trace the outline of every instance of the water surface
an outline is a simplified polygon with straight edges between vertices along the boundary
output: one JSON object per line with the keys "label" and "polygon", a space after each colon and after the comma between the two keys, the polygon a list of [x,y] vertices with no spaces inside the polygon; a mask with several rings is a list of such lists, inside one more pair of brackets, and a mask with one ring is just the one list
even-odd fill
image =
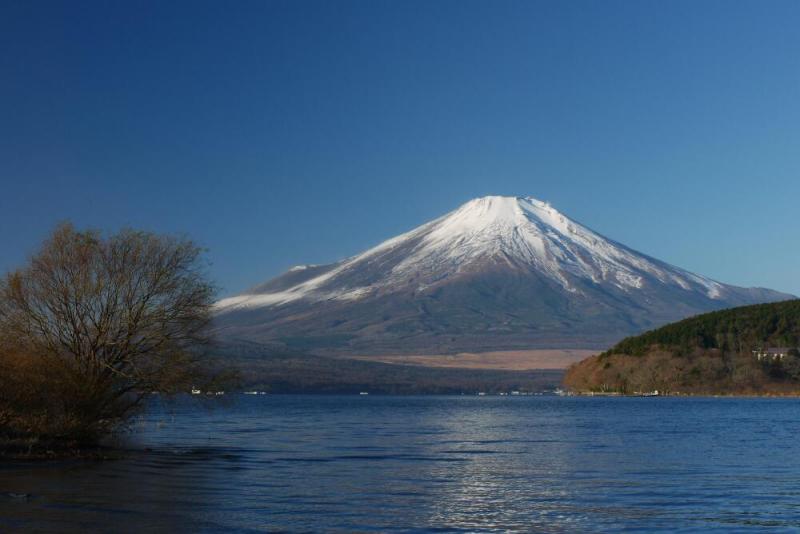
{"label": "water surface", "polygon": [[183,402],[168,410],[157,407],[139,422],[132,440],[133,451],[123,460],[0,465],[0,530],[145,532],[150,531],[547,531],[551,532],[688,531],[800,530],[800,401],[786,399],[599,398],[520,397],[236,396],[230,404],[211,411]]}

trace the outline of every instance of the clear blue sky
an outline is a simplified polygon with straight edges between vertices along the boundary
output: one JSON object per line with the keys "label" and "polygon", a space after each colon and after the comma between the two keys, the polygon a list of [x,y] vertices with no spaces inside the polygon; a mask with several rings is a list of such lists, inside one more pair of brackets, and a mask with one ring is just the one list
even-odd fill
{"label": "clear blue sky", "polygon": [[298,263],[321,263],[340,259],[452,209],[470,198],[491,194],[536,196],[603,234],[663,260],[728,283],[764,286],[800,294],[800,2],[792,1],[519,1],[322,1],[50,2],[3,0],[0,13],[0,271],[20,265],[59,220],[110,230],[127,226],[189,235],[210,249],[211,273],[225,295],[244,289]]}

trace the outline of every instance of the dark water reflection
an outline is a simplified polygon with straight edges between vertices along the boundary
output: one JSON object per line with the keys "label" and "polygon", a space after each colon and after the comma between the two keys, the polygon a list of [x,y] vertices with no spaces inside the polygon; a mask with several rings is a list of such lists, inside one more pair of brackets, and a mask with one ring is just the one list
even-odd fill
{"label": "dark water reflection", "polygon": [[636,530],[643,531],[800,529],[800,401],[747,399],[596,399],[532,397],[241,397],[228,406],[209,412],[192,405],[178,405],[172,414],[159,409],[140,422],[132,453],[123,460],[0,466],[0,530],[144,532],[148,531],[517,531],[571,532]]}

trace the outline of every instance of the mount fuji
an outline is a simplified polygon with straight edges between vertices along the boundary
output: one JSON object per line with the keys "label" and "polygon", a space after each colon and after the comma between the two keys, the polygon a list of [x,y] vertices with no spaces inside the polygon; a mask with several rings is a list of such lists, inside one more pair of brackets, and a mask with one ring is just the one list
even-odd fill
{"label": "mount fuji", "polygon": [[605,348],[627,336],[702,312],[746,304],[786,300],[793,296],[766,289],[734,287],[687,271],[632,250],[563,215],[547,203],[528,197],[490,196],[471,200],[456,210],[350,258],[332,264],[299,266],[242,294],[217,302],[214,323],[221,338],[338,354],[436,354],[544,348]]}

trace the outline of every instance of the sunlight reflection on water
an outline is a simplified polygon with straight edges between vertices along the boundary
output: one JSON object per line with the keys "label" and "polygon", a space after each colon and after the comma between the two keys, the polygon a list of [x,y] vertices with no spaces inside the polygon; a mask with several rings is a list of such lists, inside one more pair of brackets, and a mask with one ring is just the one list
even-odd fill
{"label": "sunlight reflection on water", "polygon": [[800,470],[800,457],[795,438],[800,427],[800,402],[792,400],[740,399],[636,399],[417,397],[242,396],[232,404],[210,411],[182,402],[168,411],[158,407],[141,421],[132,437],[133,449],[126,458],[114,461],[0,465],[0,530],[23,529],[70,531],[101,530],[128,531],[395,530],[531,531],[570,532],[634,530],[647,531],[759,529],[765,527],[800,528],[800,501],[796,484]]}

